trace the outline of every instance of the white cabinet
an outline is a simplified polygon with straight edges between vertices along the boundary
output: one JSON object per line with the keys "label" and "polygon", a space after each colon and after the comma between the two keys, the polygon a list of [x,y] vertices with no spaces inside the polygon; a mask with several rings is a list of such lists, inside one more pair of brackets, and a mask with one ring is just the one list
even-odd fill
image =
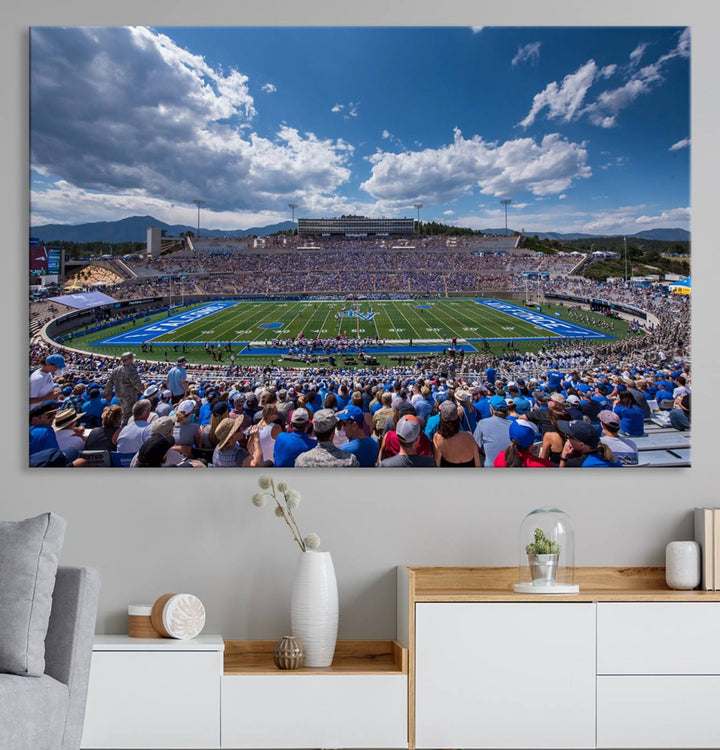
{"label": "white cabinet", "polygon": [[227,748],[407,748],[407,675],[335,675],[286,673],[274,675],[227,675],[223,681],[222,712],[222,747]]}
{"label": "white cabinet", "polygon": [[599,676],[597,690],[597,748],[720,748],[720,676],[642,675],[624,676]]}
{"label": "white cabinet", "polygon": [[220,747],[220,698],[224,644],[220,636],[203,636],[187,641],[168,639],[139,639],[126,636],[96,636],[91,665],[82,748],[201,748],[205,750]]}
{"label": "white cabinet", "polygon": [[720,675],[720,602],[689,603],[685,602],[651,602],[621,603],[599,602],[597,606],[598,636],[598,674],[709,674]]}
{"label": "white cabinet", "polygon": [[618,603],[599,602],[597,606],[598,652],[597,717],[597,743],[599,748],[720,748],[720,602],[688,603],[684,602]]}
{"label": "white cabinet", "polygon": [[222,690],[222,747],[235,750],[254,748],[408,748],[408,654],[407,649],[395,641],[338,641],[332,667],[281,671],[276,668],[272,659],[273,641],[228,641]]}
{"label": "white cabinet", "polygon": [[415,739],[417,748],[591,748],[595,746],[595,607],[593,603],[417,603],[415,611]]}

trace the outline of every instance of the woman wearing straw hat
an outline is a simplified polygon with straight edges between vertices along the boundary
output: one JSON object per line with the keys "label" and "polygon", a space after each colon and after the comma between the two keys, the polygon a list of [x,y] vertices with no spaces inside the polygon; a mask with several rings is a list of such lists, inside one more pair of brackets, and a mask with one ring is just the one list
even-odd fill
{"label": "woman wearing straw hat", "polygon": [[85,445],[84,428],[77,424],[78,419],[83,416],[82,412],[78,413],[72,408],[60,410],[56,415],[53,424],[60,450],[67,455],[68,451],[77,450],[79,453],[85,449]]}
{"label": "woman wearing straw hat", "polygon": [[215,434],[219,441],[214,450],[212,461],[213,467],[254,467],[263,465],[263,458],[257,434],[257,425],[251,426],[248,431],[247,442],[247,450],[239,445],[238,441],[242,435],[242,420],[229,418],[222,419],[216,430]]}

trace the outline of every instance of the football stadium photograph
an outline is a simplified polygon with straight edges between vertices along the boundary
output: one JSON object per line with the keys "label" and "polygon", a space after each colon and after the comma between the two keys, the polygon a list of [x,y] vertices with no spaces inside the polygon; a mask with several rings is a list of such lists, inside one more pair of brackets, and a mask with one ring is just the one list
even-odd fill
{"label": "football stadium photograph", "polygon": [[35,26],[30,29],[29,458],[30,467],[117,468],[315,467],[414,468],[649,468],[691,466],[692,399],[690,177],[690,28],[650,26],[556,27],[363,26],[343,27]]}

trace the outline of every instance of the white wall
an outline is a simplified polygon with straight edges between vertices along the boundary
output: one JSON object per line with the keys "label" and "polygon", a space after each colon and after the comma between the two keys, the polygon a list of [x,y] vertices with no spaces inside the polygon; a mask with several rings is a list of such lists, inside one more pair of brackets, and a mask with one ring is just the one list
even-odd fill
{"label": "white wall", "polygon": [[[577,565],[661,565],[666,542],[691,536],[690,509],[695,505],[720,504],[713,469],[717,462],[717,422],[702,406],[718,410],[713,373],[719,370],[715,303],[720,275],[713,261],[719,246],[713,227],[716,200],[718,95],[711,73],[719,66],[711,3],[678,4],[671,0],[605,2],[592,11],[573,1],[516,1],[504,12],[498,3],[458,2],[435,11],[433,2],[389,3],[365,0],[361,22],[369,24],[537,24],[693,24],[694,314],[695,431],[693,469],[681,470],[529,472],[284,472],[282,477],[305,496],[297,515],[304,531],[318,531],[335,561],[341,596],[341,637],[386,638],[394,637],[394,566],[398,564],[449,565],[515,565],[518,527],[527,511],[544,503],[558,504],[574,518]],[[261,8],[227,2],[201,6],[164,0],[153,4],[130,0],[110,8],[85,0],[68,5],[30,0],[3,17],[1,54],[6,77],[2,132],[11,167],[1,183],[5,254],[15,280],[2,303],[5,321],[12,331],[4,347],[5,429],[0,517],[14,521],[49,509],[62,514],[69,522],[62,562],[97,564],[105,574],[97,632],[124,632],[126,604],[149,602],[166,591],[190,591],[204,600],[208,613],[207,631],[231,637],[275,638],[287,631],[290,583],[297,553],[284,525],[267,508],[255,509],[249,501],[259,474],[253,470],[162,473],[30,471],[26,470],[25,410],[27,339],[25,315],[27,216],[27,26],[55,24],[254,24],[326,22],[335,25],[355,22],[348,9],[319,14],[320,5],[268,2]]]}

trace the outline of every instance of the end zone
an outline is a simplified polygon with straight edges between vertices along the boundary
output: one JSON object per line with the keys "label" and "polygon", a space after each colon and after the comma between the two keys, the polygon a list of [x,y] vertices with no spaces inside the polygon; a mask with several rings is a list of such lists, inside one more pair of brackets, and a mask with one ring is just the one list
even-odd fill
{"label": "end zone", "polygon": [[493,309],[552,332],[563,338],[608,339],[614,339],[615,337],[572,323],[524,308],[510,303],[495,299],[474,299],[473,302]]}

